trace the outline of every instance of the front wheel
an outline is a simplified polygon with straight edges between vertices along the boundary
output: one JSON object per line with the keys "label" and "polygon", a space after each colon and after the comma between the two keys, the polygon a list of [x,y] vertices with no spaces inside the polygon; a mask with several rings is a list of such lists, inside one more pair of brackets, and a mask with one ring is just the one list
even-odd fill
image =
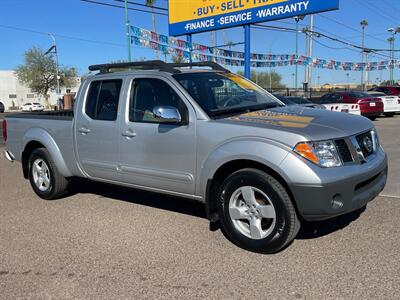
{"label": "front wheel", "polygon": [[300,228],[300,223],[297,217],[296,211],[290,198],[285,188],[273,177],[257,169],[242,169],[230,175],[222,184],[218,197],[218,211],[222,227],[232,242],[241,247],[248,250],[261,253],[274,253],[281,250],[294,240]]}
{"label": "front wheel", "polygon": [[62,197],[67,191],[68,184],[68,180],[61,175],[57,169],[47,149],[43,148],[38,148],[33,151],[30,157],[29,162],[29,180],[33,189],[37,195],[43,199],[48,200],[56,199]]}

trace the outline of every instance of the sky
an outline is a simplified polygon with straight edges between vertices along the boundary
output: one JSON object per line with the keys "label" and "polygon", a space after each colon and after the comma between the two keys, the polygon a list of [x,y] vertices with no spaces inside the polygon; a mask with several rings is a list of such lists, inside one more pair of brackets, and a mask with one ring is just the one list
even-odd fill
{"label": "sky", "polygon": [[[52,45],[52,41],[46,33],[50,32],[56,37],[61,65],[77,68],[80,74],[85,74],[89,65],[114,61],[127,60],[124,9],[102,6],[77,0],[0,0],[0,70],[11,70],[23,63],[23,53],[34,45],[46,51]],[[365,47],[389,49],[387,28],[400,26],[400,0],[340,0],[340,10],[322,13],[315,16],[315,30],[361,46],[361,32],[360,21],[366,19],[369,23],[366,32]],[[258,53],[295,54],[295,33],[289,32],[262,30],[251,28],[251,50]],[[361,52],[338,43],[321,38],[314,45],[313,57],[354,62],[361,62]],[[321,69],[313,69],[313,85],[327,83],[347,83],[347,71],[336,71]],[[225,41],[242,42],[244,38],[243,27],[238,27],[216,32],[217,44],[221,45]],[[129,18],[132,25],[148,29],[152,29],[151,14],[130,10]],[[274,69],[283,76],[283,82],[288,86],[293,86],[293,78],[294,66]],[[132,46],[132,58],[141,58],[154,59],[154,51]],[[157,32],[168,35],[168,17],[157,14],[156,19]],[[193,35],[193,42],[210,45],[210,32]],[[295,28],[295,23],[292,18],[263,24],[277,26]],[[388,71],[376,71],[370,73],[370,81],[374,82],[381,78],[385,81],[389,76]],[[354,83],[360,82],[361,72],[349,72],[349,82]],[[305,35],[300,35],[299,55],[305,54]],[[155,0],[155,6],[167,7],[167,0]],[[300,28],[310,25],[310,16],[299,23]],[[304,67],[299,67],[299,84],[304,80]],[[370,58],[370,61],[388,60],[388,57],[376,56]],[[99,1],[120,5],[116,0],[100,0]],[[400,49],[400,36],[396,39],[395,47]],[[395,70],[395,79],[400,78],[400,70]],[[244,46],[236,46],[235,50],[242,51]],[[139,3],[144,3],[144,0],[130,0]],[[258,71],[269,71],[263,69]]]}

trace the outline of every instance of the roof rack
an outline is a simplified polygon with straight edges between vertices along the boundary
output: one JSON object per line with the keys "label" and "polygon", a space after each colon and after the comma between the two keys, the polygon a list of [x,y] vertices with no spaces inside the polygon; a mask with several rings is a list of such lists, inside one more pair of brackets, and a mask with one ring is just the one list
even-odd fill
{"label": "roof rack", "polygon": [[175,74],[177,73],[181,73],[180,68],[204,67],[208,67],[215,71],[226,72],[231,72],[220,65],[214,62],[206,62],[184,63],[166,63],[160,60],[153,60],[151,61],[134,62],[118,63],[103,64],[97,65],[93,65],[89,66],[89,71],[99,71],[100,74],[111,73],[113,69],[129,69],[148,70],[152,70],[156,69],[158,70]]}

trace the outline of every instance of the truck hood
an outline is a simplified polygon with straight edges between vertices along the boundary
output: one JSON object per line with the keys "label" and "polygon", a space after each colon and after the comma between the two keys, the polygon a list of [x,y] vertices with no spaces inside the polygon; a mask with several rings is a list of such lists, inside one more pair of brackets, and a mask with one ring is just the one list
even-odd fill
{"label": "truck hood", "polygon": [[368,119],[364,117],[350,114],[349,113],[333,112],[325,110],[306,108],[298,106],[287,106],[261,111],[251,112],[220,119],[219,121],[224,122],[240,124],[242,125],[272,129],[295,133],[301,135],[310,140],[316,141],[321,140],[341,138],[358,134],[371,129],[374,127],[373,123]]}

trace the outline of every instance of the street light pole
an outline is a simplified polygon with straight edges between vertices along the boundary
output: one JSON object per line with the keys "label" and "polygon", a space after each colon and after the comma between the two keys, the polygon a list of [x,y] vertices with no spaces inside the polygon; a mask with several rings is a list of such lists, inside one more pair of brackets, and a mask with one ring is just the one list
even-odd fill
{"label": "street light pole", "polygon": [[58,51],[57,49],[56,40],[53,34],[52,33],[48,33],[48,35],[52,40],[53,42],[54,52],[56,60],[56,69],[57,87],[57,101],[59,100],[60,94],[60,84],[59,67]]}
{"label": "street light pole", "polygon": [[130,29],[129,19],[128,10],[128,0],[125,0],[125,20],[126,30],[127,42],[128,58],[128,62],[131,62],[131,46]]}
{"label": "street light pole", "polygon": [[[360,23],[360,24],[362,28],[362,62],[364,65],[365,61],[365,29],[368,25],[368,21],[366,20],[362,20]],[[363,66],[361,77],[361,83],[362,89],[364,92],[365,88],[365,80],[364,82],[365,76],[365,66]]]}
{"label": "street light pole", "polygon": [[394,33],[393,36],[388,39],[388,40],[390,44],[390,63],[389,67],[390,75],[389,73],[390,80],[390,84],[393,84],[394,78],[393,73],[394,75],[394,61],[393,57],[394,57],[393,53],[395,37],[394,39]]}

